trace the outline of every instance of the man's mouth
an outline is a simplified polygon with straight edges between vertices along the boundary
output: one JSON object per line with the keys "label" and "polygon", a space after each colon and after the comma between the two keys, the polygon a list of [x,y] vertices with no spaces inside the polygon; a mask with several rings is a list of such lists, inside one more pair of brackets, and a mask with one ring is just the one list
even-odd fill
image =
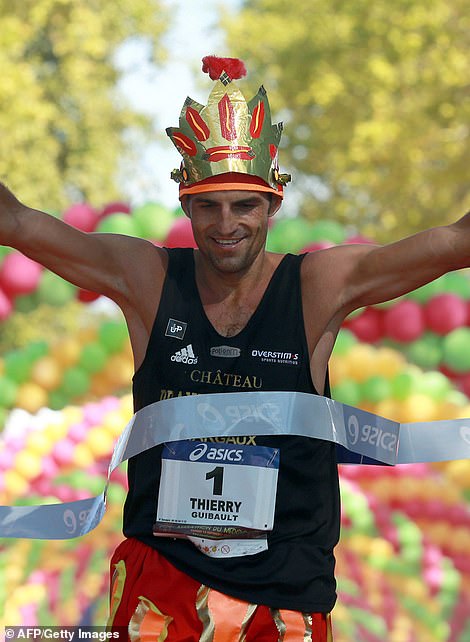
{"label": "man's mouth", "polygon": [[214,241],[219,245],[225,247],[229,247],[237,245],[242,239],[241,238],[233,239],[218,239],[214,238]]}

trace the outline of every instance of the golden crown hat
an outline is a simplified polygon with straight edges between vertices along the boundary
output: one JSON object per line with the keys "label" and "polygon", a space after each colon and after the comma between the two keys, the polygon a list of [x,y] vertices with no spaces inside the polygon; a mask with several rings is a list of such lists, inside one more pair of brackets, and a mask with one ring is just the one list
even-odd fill
{"label": "golden crown hat", "polygon": [[269,103],[265,89],[262,85],[255,96],[248,102],[234,81],[246,76],[245,66],[240,59],[205,56],[202,68],[216,82],[209,96],[207,105],[203,105],[187,96],[179,117],[179,126],[166,128],[166,132],[183,158],[180,168],[172,171],[171,178],[179,184],[179,198],[187,194],[227,189],[250,190],[272,192],[282,197],[284,187],[291,179],[290,175],[279,173],[278,150],[283,127],[282,123],[272,124]]}

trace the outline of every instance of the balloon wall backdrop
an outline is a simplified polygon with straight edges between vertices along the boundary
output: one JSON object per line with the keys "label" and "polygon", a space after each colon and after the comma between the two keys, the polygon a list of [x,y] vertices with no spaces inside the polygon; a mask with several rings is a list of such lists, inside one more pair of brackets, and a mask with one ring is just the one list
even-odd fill
{"label": "balloon wall backdrop", "polygon": [[[130,379],[132,375],[132,357],[123,320],[113,306],[99,303],[93,293],[79,291],[14,251],[0,248],[0,315],[3,340],[0,344],[0,499],[2,505],[65,502],[101,493],[113,444],[131,416]],[[337,551],[339,601],[334,612],[335,642],[469,642],[470,632],[470,460],[393,467],[341,466],[342,539]],[[404,422],[470,417],[470,279],[465,271],[444,276],[432,284],[390,303],[361,310],[345,322],[331,360],[331,382],[334,399]],[[81,538],[59,541],[1,539],[0,545],[0,612],[3,625],[101,624],[105,623],[109,557],[121,538],[121,514],[126,491],[125,467],[121,467],[112,474],[106,517],[93,532]],[[173,212],[154,202],[132,209],[123,203],[112,203],[98,211],[86,204],[73,205],[61,216],[81,230],[140,235],[161,246],[194,246],[189,223],[180,210]],[[270,227],[268,245],[272,251],[316,251],[337,243],[370,242],[332,221],[307,222],[299,219],[280,219]],[[67,319],[67,314],[74,322],[54,325],[57,316]]]}

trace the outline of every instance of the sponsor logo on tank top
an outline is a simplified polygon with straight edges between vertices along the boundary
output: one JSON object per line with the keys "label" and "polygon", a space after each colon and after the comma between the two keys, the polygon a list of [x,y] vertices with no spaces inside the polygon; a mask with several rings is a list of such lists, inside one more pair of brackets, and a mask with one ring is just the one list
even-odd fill
{"label": "sponsor logo on tank top", "polygon": [[251,354],[252,357],[264,363],[280,364],[287,365],[299,365],[299,354],[285,351],[262,350],[258,349],[252,349]]}
{"label": "sponsor logo on tank top", "polygon": [[169,318],[167,326],[165,333],[165,337],[166,336],[183,340],[187,327],[187,323],[170,318]]}
{"label": "sponsor logo on tank top", "polygon": [[212,356],[226,358],[235,358],[241,356],[241,351],[239,348],[223,345],[222,346],[210,347],[210,355]]}
{"label": "sponsor logo on tank top", "polygon": [[190,365],[194,365],[198,363],[198,358],[193,351],[192,344],[189,345],[176,352],[171,357],[171,361]]}

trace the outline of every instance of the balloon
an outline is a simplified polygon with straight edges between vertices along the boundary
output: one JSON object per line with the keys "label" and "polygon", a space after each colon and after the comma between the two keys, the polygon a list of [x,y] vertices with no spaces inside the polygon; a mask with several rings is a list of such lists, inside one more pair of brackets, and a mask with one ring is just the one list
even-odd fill
{"label": "balloon", "polygon": [[43,268],[38,263],[18,252],[7,254],[0,268],[0,286],[6,294],[13,296],[30,293],[37,288]]}
{"label": "balloon", "polygon": [[64,372],[61,388],[61,391],[70,398],[75,398],[80,397],[89,391],[90,385],[90,380],[87,373],[82,368],[72,367]]}
{"label": "balloon", "polygon": [[16,383],[12,380],[7,377],[0,376],[0,405],[6,408],[10,408],[14,406],[15,401],[18,387]]}
{"label": "balloon", "polygon": [[75,287],[57,275],[47,270],[44,270],[37,290],[38,299],[43,303],[56,307],[60,307],[71,301],[75,296]]}
{"label": "balloon", "polygon": [[404,299],[399,301],[396,305],[384,311],[384,326],[386,336],[400,342],[409,342],[418,338],[424,332],[424,321],[422,309],[420,305],[413,301]]}
{"label": "balloon", "polygon": [[15,351],[5,355],[4,362],[5,376],[7,377],[16,383],[22,383],[28,380],[30,376],[31,362],[27,355],[23,352],[19,351]]}
{"label": "balloon", "polygon": [[334,349],[334,354],[340,356],[347,354],[351,347],[357,343],[356,337],[354,335],[350,330],[344,328],[339,331],[335,344]]}
{"label": "balloon", "polygon": [[186,217],[176,219],[173,223],[164,242],[165,246],[170,248],[175,247],[185,247],[196,248],[197,246],[193,234],[190,220]]}
{"label": "balloon", "polygon": [[25,382],[19,386],[16,399],[16,405],[19,407],[24,409],[33,414],[43,407],[47,407],[48,400],[48,396],[45,390],[35,383],[33,382]]}
{"label": "balloon", "polygon": [[361,399],[361,393],[359,385],[355,382],[351,380],[345,380],[332,387],[332,398],[342,403],[354,406],[359,406]]}
{"label": "balloon", "polygon": [[107,353],[103,347],[103,346],[98,343],[93,342],[83,346],[80,357],[78,362],[78,366],[88,373],[95,373],[101,371],[105,366],[107,359]]}
{"label": "balloon", "polygon": [[126,326],[124,322],[110,320],[103,323],[100,327],[98,333],[99,340],[105,349],[110,354],[120,352],[128,339],[128,334]]}
{"label": "balloon", "polygon": [[359,340],[369,343],[374,343],[380,340],[384,334],[384,324],[383,319],[384,313],[376,308],[372,307],[366,307],[361,313],[347,320],[347,326]]}
{"label": "balloon", "polygon": [[438,367],[441,362],[443,353],[442,344],[442,339],[438,336],[430,332],[426,332],[414,342],[409,345],[406,351],[408,359],[423,369],[434,369]]}
{"label": "balloon", "polygon": [[411,292],[407,296],[407,298],[422,304],[426,303],[430,298],[442,292],[442,282],[441,277]]}
{"label": "balloon", "polygon": [[57,361],[53,358],[49,356],[45,356],[35,362],[32,367],[31,376],[32,381],[49,391],[53,390],[59,387],[61,380],[61,375],[62,371]]}
{"label": "balloon", "polygon": [[11,300],[3,290],[4,289],[0,288],[0,322],[8,318],[12,312],[13,308]]}
{"label": "balloon", "polygon": [[173,222],[174,218],[172,211],[161,204],[153,203],[148,203],[132,209],[132,217],[138,226],[141,236],[146,239],[163,241],[169,232]]}
{"label": "balloon", "polygon": [[343,243],[346,237],[346,232],[343,226],[339,223],[333,220],[329,220],[325,219],[325,220],[316,221],[311,228],[309,232],[309,241],[313,242],[328,241],[332,242],[334,244],[338,244]]}
{"label": "balloon", "polygon": [[373,375],[361,384],[362,398],[372,403],[377,403],[389,397],[391,392],[391,386],[387,378],[381,375]]}
{"label": "balloon", "polygon": [[465,325],[468,317],[467,308],[467,303],[456,294],[448,293],[441,293],[431,298],[424,306],[424,314],[425,322],[429,330],[441,335],[447,334],[456,328]]}
{"label": "balloon", "polygon": [[101,220],[97,226],[96,231],[100,233],[113,233],[136,237],[139,236],[139,228],[137,224],[129,215],[122,213],[113,213]]}
{"label": "balloon", "polygon": [[85,203],[73,204],[64,212],[63,217],[64,222],[85,232],[92,232],[96,227],[99,217],[98,212],[91,206]]}
{"label": "balloon", "polygon": [[83,302],[84,303],[90,303],[94,301],[100,297],[101,296],[99,293],[79,288],[77,297],[79,301]]}
{"label": "balloon", "polygon": [[312,223],[303,218],[286,218],[278,220],[268,232],[267,249],[273,252],[297,252],[311,241],[316,240],[312,238],[312,231],[313,227]]}
{"label": "balloon", "polygon": [[126,203],[117,201],[115,202],[111,202],[106,205],[102,209],[100,213],[100,217],[103,218],[111,214],[116,213],[122,213],[129,214],[131,210],[130,206]]}
{"label": "balloon", "polygon": [[319,250],[326,249],[333,246],[331,243],[324,241],[322,242],[313,242],[308,244],[304,247],[299,250],[299,253],[303,253],[312,252]]}
{"label": "balloon", "polygon": [[442,278],[444,285],[446,291],[454,293],[461,298],[466,300],[470,299],[470,280],[468,277],[468,273],[464,271],[456,271],[445,274]]}
{"label": "balloon", "polygon": [[466,327],[462,327],[454,330],[447,335],[443,340],[443,363],[457,373],[464,373],[470,371],[470,328]]}

